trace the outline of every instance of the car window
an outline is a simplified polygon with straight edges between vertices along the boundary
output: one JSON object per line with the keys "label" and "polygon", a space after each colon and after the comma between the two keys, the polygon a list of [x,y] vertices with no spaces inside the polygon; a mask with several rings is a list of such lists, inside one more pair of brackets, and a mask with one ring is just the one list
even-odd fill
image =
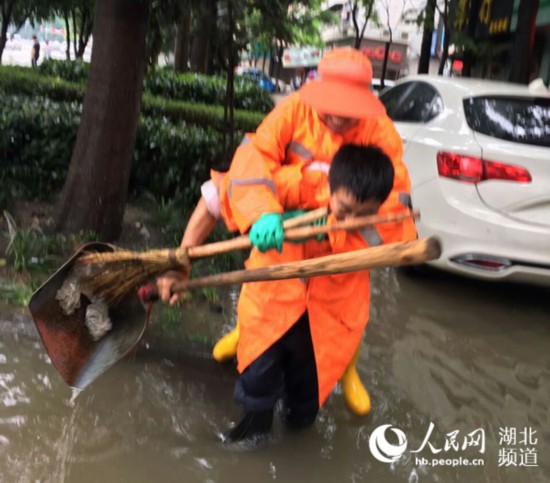
{"label": "car window", "polygon": [[518,143],[550,147],[550,98],[525,98],[505,96],[484,96],[464,99],[464,107],[466,119],[469,126],[474,131],[493,137]]}
{"label": "car window", "polygon": [[[422,122],[428,122],[442,112],[443,108],[443,102],[437,90],[426,82],[409,82],[397,86],[383,93],[380,98],[385,105],[390,118],[395,121],[419,123]],[[401,94],[391,94],[401,86]]]}
{"label": "car window", "polygon": [[392,119],[394,119],[394,115],[397,108],[405,97],[412,89],[414,87],[412,82],[406,82],[384,91],[380,95],[380,100],[384,105],[386,109],[388,116]]}

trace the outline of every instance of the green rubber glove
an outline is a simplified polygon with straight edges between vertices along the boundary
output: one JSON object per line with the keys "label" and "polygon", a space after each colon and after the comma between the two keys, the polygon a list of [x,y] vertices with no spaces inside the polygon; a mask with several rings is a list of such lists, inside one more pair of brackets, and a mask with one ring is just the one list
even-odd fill
{"label": "green rubber glove", "polygon": [[[322,226],[326,225],[327,221],[327,216],[325,216],[313,222],[313,226],[319,227]],[[314,237],[318,241],[323,241],[327,236],[327,234],[319,234]]]}
{"label": "green rubber glove", "polygon": [[249,233],[249,236],[251,244],[263,253],[271,249],[276,248],[279,253],[281,253],[284,239],[284,232],[282,224],[283,216],[279,213],[264,213],[252,226]]}
{"label": "green rubber glove", "polygon": [[[290,243],[297,244],[303,243],[309,240],[314,239],[318,241],[322,241],[326,238],[326,234],[319,234],[314,236],[297,239],[292,240],[288,240]],[[283,213],[283,220],[289,219],[294,217],[299,216],[307,212],[307,210],[294,210],[296,211],[291,211]],[[327,218],[326,216],[323,217],[308,224],[308,225],[313,227],[322,226],[326,224]]]}
{"label": "green rubber glove", "polygon": [[306,213],[308,211],[303,209],[301,210],[296,210],[288,211],[283,213],[282,216],[283,221],[300,216]]}

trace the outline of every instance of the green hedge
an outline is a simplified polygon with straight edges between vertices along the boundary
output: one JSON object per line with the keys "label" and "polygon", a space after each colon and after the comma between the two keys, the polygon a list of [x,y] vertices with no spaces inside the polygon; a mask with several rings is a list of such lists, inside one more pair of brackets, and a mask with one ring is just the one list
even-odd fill
{"label": "green hedge", "polygon": [[[144,92],[152,95],[169,99],[204,104],[224,106],[226,84],[226,77],[220,76],[209,76],[193,73],[177,73],[168,67],[150,72],[144,79]],[[265,113],[269,112],[274,106],[271,96],[255,82],[242,77],[236,77],[234,85],[234,104],[237,109],[243,109]],[[43,76],[55,77],[72,82],[85,83],[88,75],[89,64],[83,62],[48,60],[40,65],[38,70]]]}
{"label": "green hedge", "polygon": [[[181,74],[169,69],[162,69],[148,75],[145,80],[144,85],[145,92],[168,99],[187,101],[205,104],[224,105],[227,78],[220,76],[209,76],[193,73]],[[258,83],[244,77],[236,76],[234,80],[234,102],[235,108],[264,113],[268,113],[274,106],[273,100],[267,91],[259,86]]]}
{"label": "green hedge", "polygon": [[[174,121],[185,121],[189,123],[212,128],[223,131],[224,127],[224,111],[223,107],[200,104],[195,104],[179,101],[170,101],[165,99],[144,94],[142,101],[142,114],[152,116],[164,116]],[[239,132],[254,132],[265,116],[259,113],[240,110],[234,110],[234,117],[235,129]]]}
{"label": "green hedge", "polygon": [[12,199],[23,197],[45,199],[50,194],[59,190],[65,178],[79,122],[80,108],[79,103],[58,103],[45,99],[16,96],[11,97],[0,95],[0,102],[0,164],[2,168],[0,174],[0,181],[3,188],[0,193],[0,205],[4,206]]}
{"label": "green hedge", "polygon": [[[57,101],[82,102],[85,91],[85,85],[81,83],[69,82],[56,77],[48,77],[35,70],[18,67],[0,66],[0,92],[13,95],[40,96]],[[224,127],[224,107],[179,101],[168,100],[145,93],[142,99],[142,114],[152,116],[165,116],[175,122],[184,121],[193,124],[197,124],[206,128],[214,128],[222,131]],[[234,114],[236,130],[242,132],[254,131],[263,119],[264,114],[235,109]]]}
{"label": "green hedge", "polygon": [[79,60],[73,61],[53,60],[45,60],[39,65],[38,70],[41,75],[49,77],[56,77],[67,81],[81,83],[85,83],[87,79],[89,70],[89,63]]}
{"label": "green hedge", "polygon": [[[46,199],[58,193],[64,182],[77,132],[81,112],[79,103],[55,102],[45,98],[0,95],[0,167],[0,182],[3,189],[0,195],[0,206],[4,206],[13,199],[18,197]],[[134,152],[130,184],[130,194],[137,197],[147,193],[159,200],[176,200],[183,205],[192,205],[199,195],[200,184],[207,178],[211,167],[220,168],[222,157],[221,134],[214,130],[173,122],[165,118],[142,117],[139,124]]]}
{"label": "green hedge", "polygon": [[67,81],[60,78],[43,76],[34,69],[15,66],[0,66],[0,93],[10,95],[19,95],[32,97],[37,96],[47,97],[47,98],[58,101],[82,102],[86,89],[85,85]]}
{"label": "green hedge", "polygon": [[140,120],[134,152],[130,184],[130,193],[134,198],[150,192],[156,200],[168,200],[175,199],[187,206],[194,204],[200,195],[200,186],[209,176],[210,168],[220,169],[224,167],[222,148],[222,141],[220,133],[212,129],[205,129],[183,123],[175,124],[165,118],[157,118],[145,117]]}

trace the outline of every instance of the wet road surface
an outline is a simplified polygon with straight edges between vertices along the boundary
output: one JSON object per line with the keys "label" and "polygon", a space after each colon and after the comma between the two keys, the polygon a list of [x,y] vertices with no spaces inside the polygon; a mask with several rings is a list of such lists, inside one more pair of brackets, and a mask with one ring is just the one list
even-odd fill
{"label": "wet road surface", "polygon": [[[255,451],[223,447],[218,435],[241,415],[231,398],[236,374],[232,363],[221,366],[209,358],[211,343],[233,323],[234,293],[223,293],[223,311],[213,311],[207,306],[187,306],[176,315],[155,308],[156,322],[149,329],[140,349],[101,377],[71,403],[71,390],[66,387],[50,364],[27,311],[0,304],[0,482],[236,482],[301,481],[324,482],[550,482],[550,290],[516,285],[490,285],[436,273],[412,277],[390,269],[374,272],[371,318],[363,342],[359,371],[372,397],[372,414],[362,418],[348,413],[338,388],[323,407],[314,427],[299,433],[289,432],[276,420],[273,438],[267,446]],[[399,444],[399,431],[407,440],[396,462],[388,463],[377,461],[374,452],[384,457]],[[382,425],[391,425],[379,439],[370,436]],[[464,459],[478,462],[480,466],[465,466]],[[443,460],[442,465],[432,466],[432,459]]]}

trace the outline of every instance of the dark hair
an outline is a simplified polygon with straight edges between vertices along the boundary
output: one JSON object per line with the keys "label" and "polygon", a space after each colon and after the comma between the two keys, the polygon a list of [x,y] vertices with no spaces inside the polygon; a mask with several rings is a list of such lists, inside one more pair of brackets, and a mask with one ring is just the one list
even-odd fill
{"label": "dark hair", "polygon": [[391,191],[394,179],[394,167],[389,157],[379,148],[373,145],[362,146],[347,144],[340,147],[334,156],[329,170],[329,185],[332,193],[341,188],[349,191],[360,203],[373,199],[383,203]]}

